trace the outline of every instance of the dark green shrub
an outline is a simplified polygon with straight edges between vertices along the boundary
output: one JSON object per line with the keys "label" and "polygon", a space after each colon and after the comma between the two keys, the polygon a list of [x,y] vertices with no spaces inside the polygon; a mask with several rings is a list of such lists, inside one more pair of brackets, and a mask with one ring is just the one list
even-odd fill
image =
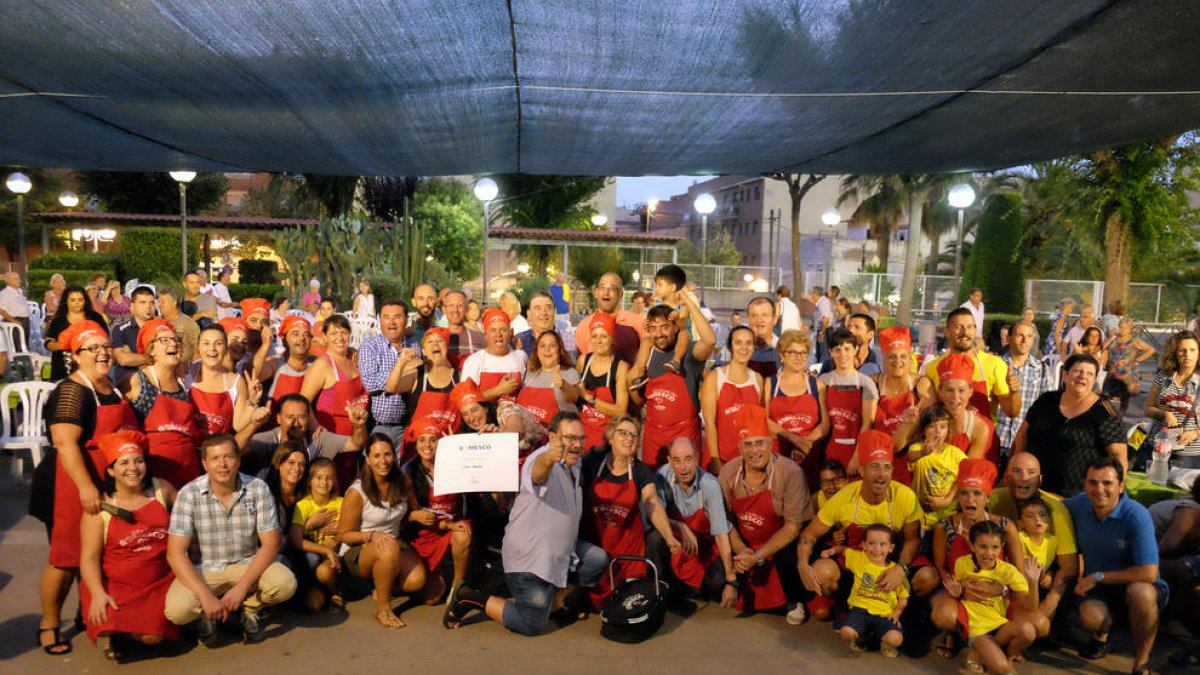
{"label": "dark green shrub", "polygon": [[[178,230],[158,228],[126,228],[121,231],[118,238],[119,250],[120,274],[124,280],[135,278],[141,280],[164,279],[181,280],[181,259],[180,234]],[[188,231],[188,261],[190,267],[195,267],[202,259],[202,234]]]}
{"label": "dark green shrub", "polygon": [[1020,249],[1022,234],[1021,211],[1021,196],[1011,192],[992,195],[985,203],[972,249],[966,265],[959,294],[959,302],[963,302],[974,286],[983,289],[983,301],[987,310],[1019,313],[1023,307],[1024,297],[1024,274],[1021,261],[1013,259],[1014,252]]}
{"label": "dark green shrub", "polygon": [[107,271],[110,275],[117,270],[118,255],[114,253],[97,253],[81,251],[68,251],[44,254],[31,259],[29,266],[30,270],[88,270]]}
{"label": "dark green shrub", "polygon": [[243,259],[238,262],[239,278],[239,283],[246,284],[274,284],[278,282],[276,273],[278,269],[277,265],[274,261],[266,260]]}
{"label": "dark green shrub", "polygon": [[28,292],[27,297],[40,303],[46,291],[50,290],[50,278],[57,273],[63,275],[67,286],[77,285],[86,287],[94,274],[99,272],[106,274],[109,279],[114,279],[114,272],[109,269],[81,270],[69,269],[30,269],[27,276]]}
{"label": "dark green shrub", "polygon": [[285,289],[281,284],[275,283],[260,284],[252,283],[239,283],[235,284],[230,284],[229,289],[230,295],[233,302],[239,302],[244,299],[251,298],[261,298],[269,300],[273,302],[278,295],[285,294]]}

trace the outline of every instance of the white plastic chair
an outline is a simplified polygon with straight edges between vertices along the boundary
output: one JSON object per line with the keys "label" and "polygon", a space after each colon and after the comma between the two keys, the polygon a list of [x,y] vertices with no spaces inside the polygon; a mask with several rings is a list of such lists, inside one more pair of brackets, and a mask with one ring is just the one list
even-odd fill
{"label": "white plastic chair", "polygon": [[[43,449],[49,444],[43,418],[43,410],[49,395],[56,388],[53,383],[30,381],[9,384],[0,389],[0,449],[15,450],[29,450],[34,468],[40,463],[44,456]],[[23,477],[23,460],[15,457],[12,466],[13,476]],[[12,398],[19,402],[16,408],[11,407]]]}
{"label": "white plastic chair", "polygon": [[350,319],[351,329],[350,347],[358,349],[364,341],[372,337],[381,333],[378,326],[378,322],[372,318],[366,319]]}
{"label": "white plastic chair", "polygon": [[14,355],[25,353],[16,351],[16,345],[28,345],[23,327],[19,324],[6,321],[0,321],[0,328],[5,334],[9,348],[9,354],[10,360]]}

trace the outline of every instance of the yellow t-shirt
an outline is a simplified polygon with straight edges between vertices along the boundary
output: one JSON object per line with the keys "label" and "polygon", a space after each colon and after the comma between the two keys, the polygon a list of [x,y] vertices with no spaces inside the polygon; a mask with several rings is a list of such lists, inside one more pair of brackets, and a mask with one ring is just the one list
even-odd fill
{"label": "yellow t-shirt", "polygon": [[861,498],[862,481],[855,481],[844,487],[821,507],[817,514],[820,521],[830,527],[847,526],[853,523],[863,527],[872,524],[884,524],[897,532],[909,523],[919,521],[921,517],[921,510],[914,492],[906,486],[894,481],[890,484],[888,498],[880,504],[872,505]]}
{"label": "yellow t-shirt", "polygon": [[[303,498],[296,503],[292,523],[303,526],[311,516],[321,509],[326,509],[340,515],[343,500],[341,496],[331,498],[324,506],[318,506],[310,495]],[[306,531],[305,536],[311,541],[320,545],[328,545],[335,538],[331,535],[320,536]]]}
{"label": "yellow t-shirt", "polygon": [[[1073,519],[1059,496],[1039,489],[1038,496],[1049,505],[1051,513],[1051,522],[1046,535],[1054,535],[1057,540],[1057,555],[1072,555],[1078,552],[1074,534]],[[1008,518],[1014,522],[1018,521],[1016,507],[1010,488],[1006,486],[994,490],[987,507],[990,512]]]}
{"label": "yellow t-shirt", "polygon": [[[1029,590],[1028,582],[1024,575],[1013,565],[1005,561],[997,561],[996,567],[990,570],[977,570],[972,556],[964,555],[956,561],[954,570],[955,578],[961,581],[968,579],[975,579],[1002,584],[1014,592],[1024,592]],[[1008,598],[1003,595],[997,595],[982,601],[961,601],[968,617],[968,636],[973,637],[989,633],[1007,623]]]}
{"label": "yellow t-shirt", "polygon": [[[942,498],[953,494],[959,465],[967,456],[961,448],[946,443],[941,451],[920,457],[916,462],[908,462],[913,478],[913,488],[919,501],[927,501],[934,498]],[[922,530],[930,530],[940,520],[948,516],[957,510],[957,503],[953,501],[948,505],[932,512],[926,510],[922,517]],[[919,452],[924,445],[921,443],[913,443],[909,452]]]}
{"label": "yellow t-shirt", "polygon": [[910,593],[909,581],[905,579],[899,587],[891,591],[883,591],[875,587],[875,583],[886,570],[895,565],[890,563],[883,566],[874,565],[863,551],[848,548],[845,552],[845,567],[854,574],[853,586],[849,596],[848,603],[851,608],[858,607],[875,616],[888,617],[895,611],[900,598],[907,598]]}
{"label": "yellow t-shirt", "polygon": [[1018,535],[1021,543],[1024,555],[1036,559],[1044,569],[1049,568],[1055,561],[1057,554],[1057,538],[1048,532],[1044,534],[1041,544],[1035,544],[1027,533],[1019,530]]}
{"label": "yellow t-shirt", "polygon": [[[978,359],[971,359],[975,362],[973,381],[984,381],[990,396],[1004,396],[1010,393],[1007,381],[1008,367],[1002,358],[985,352],[977,352]],[[925,375],[930,381],[935,391],[939,386],[939,377],[937,371],[937,365],[946,355],[942,355],[929,362],[925,367]]]}

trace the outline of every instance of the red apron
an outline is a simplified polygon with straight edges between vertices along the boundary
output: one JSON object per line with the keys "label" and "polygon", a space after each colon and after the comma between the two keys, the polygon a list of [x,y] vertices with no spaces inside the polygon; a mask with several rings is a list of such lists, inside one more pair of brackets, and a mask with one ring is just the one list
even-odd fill
{"label": "red apron", "polygon": [[668,518],[683,522],[695,534],[698,546],[696,555],[688,554],[681,550],[671,555],[671,566],[678,580],[693,589],[699,589],[711,564],[721,556],[714,538],[711,534],[711,525],[703,506],[690,516],[684,518],[672,503],[668,509]]}
{"label": "red apron", "polygon": [[211,393],[203,391],[194,386],[189,391],[189,397],[195,406],[202,421],[201,427],[206,436],[223,433],[230,433],[232,429],[232,423],[234,411],[234,405],[230,394],[226,391]]}
{"label": "red apron", "polygon": [[[522,383],[522,373],[513,371],[480,371],[478,385],[481,392],[485,392],[490,389],[495,387],[507,376],[515,378],[519,385]],[[515,401],[515,397],[510,395],[501,397],[496,401],[505,400]],[[486,359],[490,354],[485,352],[483,357],[481,357],[484,362],[481,366],[486,364]]]}
{"label": "red apron", "polygon": [[[645,553],[645,532],[641,517],[639,495],[630,470],[626,482],[618,484],[602,478],[607,459],[602,465],[585,498],[583,522],[587,535],[584,539],[602,547],[611,559],[621,555],[644,557]],[[608,574],[603,574],[597,585],[588,591],[593,608],[601,607],[612,591]],[[646,575],[645,564],[626,562],[615,565],[616,584],[630,576]]]}
{"label": "red apron", "polygon": [[[917,401],[915,394],[911,390],[902,394],[893,396],[880,396],[873,424],[875,430],[892,435],[900,425],[903,413],[911,407],[916,405]],[[912,482],[912,476],[906,459],[898,458],[893,463],[893,479],[911,488]]]}
{"label": "red apron", "polygon": [[[800,435],[806,435],[818,426],[821,418],[819,402],[815,380],[808,376],[808,390],[805,394],[793,395],[782,395],[778,380],[775,383],[774,392],[768,407],[768,416],[785,430]],[[818,441],[811,448],[809,453],[799,462],[811,490],[815,490],[818,482],[820,467],[824,460],[823,444]],[[777,437],[774,442],[775,453],[791,458],[795,447],[787,441]]]}
{"label": "red apron", "polygon": [[[972,393],[968,403],[969,407],[973,408],[983,416],[990,419],[993,415],[992,407],[986,381],[982,380],[978,381],[973,380],[971,384],[972,388]],[[976,352],[975,361],[981,375],[986,378],[986,373],[983,368],[982,360]]]}
{"label": "red apron", "polygon": [[[318,396],[315,408],[315,416],[318,423],[326,429],[335,433],[350,436],[353,432],[353,426],[345,409],[352,401],[357,405],[368,405],[368,397],[362,385],[361,377],[343,378],[343,374],[334,361],[332,355],[327,355],[334,370],[337,380],[331,389],[332,396],[327,395],[327,389]],[[352,452],[342,452],[334,458],[339,485],[351,485],[357,477],[360,453]]]}
{"label": "red apron", "polygon": [[[581,400],[579,404],[579,414],[584,425],[587,438],[586,447],[592,447],[605,444],[604,432],[611,418],[597,408],[586,403]],[[592,394],[599,400],[609,403],[615,403],[615,396],[611,386],[612,367],[606,372],[605,384],[592,390]],[[591,354],[586,357],[584,365],[584,374],[581,380],[581,387],[590,372]]]}
{"label": "red apron", "polygon": [[[78,487],[63,466],[61,460],[56,460],[56,471],[53,526],[51,534],[49,565],[61,568],[78,568],[80,555],[80,526],[83,513]],[[105,475],[106,463],[95,439],[106,434],[124,430],[138,430],[136,415],[131,405],[122,398],[120,403],[100,405],[93,388],[93,394],[97,403],[94,426],[90,438],[83,446],[84,463],[94,483],[98,487],[102,484],[101,477]]]}
{"label": "red apron", "polygon": [[164,395],[160,389],[154,404],[143,422],[149,448],[148,461],[151,475],[166,481],[176,488],[180,488],[203,473],[197,450],[197,441],[202,437],[196,422],[196,409],[193,403],[178,400]]}
{"label": "red apron", "polygon": [[[766,543],[784,524],[784,519],[775,512],[770,488],[753,495],[733,499],[730,506],[737,518],[740,535],[747,545],[756,550]],[[746,580],[738,599],[738,609],[767,610],[785,605],[787,600],[772,559],[768,558],[765,564],[752,568],[746,575]],[[749,607],[744,606],[749,599]]]}
{"label": "red apron", "polygon": [[559,405],[555,393],[554,387],[536,387],[527,385],[520,389],[516,398],[516,402],[531,412],[544,427],[548,427],[552,418],[559,410]]}
{"label": "red apron", "polygon": [[[431,418],[443,424],[446,429],[457,432],[460,421],[460,415],[451,402],[449,391],[438,391],[429,389],[427,375],[422,374],[422,387],[417,398],[417,405],[410,420],[416,421]],[[416,429],[411,424],[404,430],[402,457],[402,461],[407,461],[415,456]],[[451,390],[455,382],[452,376],[451,383]]]}
{"label": "red apron", "polygon": [[[447,531],[443,532],[433,528],[421,527],[411,542],[414,551],[425,561],[430,572],[436,570],[450,547],[453,532]],[[431,481],[429,489],[429,499],[427,508],[439,516],[436,524],[445,521],[453,522],[461,519],[461,494],[449,494],[435,497]]]}
{"label": "red apron", "polygon": [[[981,422],[987,427],[989,442],[983,458],[998,466],[1000,453],[998,436],[995,432],[994,424],[986,416],[970,409],[968,412],[974,412],[973,419]],[[950,439],[950,443],[967,453],[970,447],[971,441],[970,433],[961,432],[956,434]],[[974,428],[969,424],[968,429]]]}
{"label": "red apron", "polygon": [[279,372],[275,375],[270,396],[276,403],[285,396],[296,393],[300,393],[304,379],[304,374],[294,375]]}
{"label": "red apron", "polygon": [[718,440],[718,453],[722,462],[728,462],[740,455],[738,444],[738,430],[733,422],[734,414],[745,405],[757,403],[761,400],[759,389],[754,385],[753,371],[750,372],[750,384],[736,385],[727,380],[722,383],[719,389],[716,402],[716,418],[714,422]]}
{"label": "red apron", "polygon": [[831,423],[831,430],[826,450],[826,459],[836,459],[847,468],[855,450],[857,437],[861,429],[862,421],[862,408],[863,394],[859,386],[830,385],[826,386],[826,404]]}
{"label": "red apron", "polygon": [[677,438],[690,438],[698,450],[704,447],[701,442],[699,410],[689,394],[683,375],[667,372],[649,379],[645,386],[645,425],[643,437],[642,460],[655,469],[665,462],[668,445]]}

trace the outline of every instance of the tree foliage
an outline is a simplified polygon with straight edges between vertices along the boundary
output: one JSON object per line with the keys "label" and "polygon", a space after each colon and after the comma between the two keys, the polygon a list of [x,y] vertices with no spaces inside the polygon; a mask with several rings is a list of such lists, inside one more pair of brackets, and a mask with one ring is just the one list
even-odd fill
{"label": "tree foliage", "polygon": [[[589,203],[604,187],[607,178],[590,176],[542,176],[515,173],[493,176],[500,189],[500,195],[492,210],[493,223],[501,221],[512,227],[543,229],[569,229],[580,230],[593,229],[589,218],[596,213]],[[530,259],[534,269],[545,269],[550,257],[549,246],[514,246],[519,257]]]}
{"label": "tree foliage", "polygon": [[247,216],[300,219],[305,218],[317,219],[321,217],[323,208],[320,202],[307,191],[302,177],[290,174],[273,174],[267,186],[261,190],[251,189],[243,202],[241,213]]}
{"label": "tree foliage", "polygon": [[[0,180],[5,180],[13,172],[20,171],[29,177],[32,184],[32,190],[25,195],[24,202],[26,237],[27,246],[40,240],[40,225],[32,223],[28,218],[28,214],[42,212],[56,212],[64,210],[57,201],[62,189],[62,182],[56,175],[41,170],[17,167],[0,167]],[[8,253],[8,259],[15,262],[17,258],[18,227],[17,220],[17,196],[5,188],[0,188],[0,243]]]}
{"label": "tree foliage", "polygon": [[[179,214],[179,184],[166,172],[120,172],[86,171],[78,174],[79,185],[82,191],[99,199],[102,210],[122,213]],[[223,173],[199,173],[187,187],[187,209],[190,214],[208,213],[216,208],[228,189],[228,181]]]}
{"label": "tree foliage", "polygon": [[321,203],[328,217],[342,217],[350,215],[353,211],[355,194],[360,181],[358,176],[337,176],[317,174],[304,174],[304,189],[306,193]]}
{"label": "tree foliage", "polygon": [[362,182],[362,202],[367,213],[373,218],[389,222],[399,222],[404,216],[405,202],[412,200],[420,183],[419,177],[365,177]]}
{"label": "tree foliage", "polygon": [[973,254],[968,258],[959,293],[959,300],[965,299],[973,287],[981,288],[989,310],[1019,314],[1024,305],[1024,277],[1019,256],[1019,245],[1022,233],[1021,212],[1021,199],[1018,194],[1010,192],[990,196],[985,203],[979,222]]}
{"label": "tree foliage", "polygon": [[483,251],[482,224],[483,212],[481,203],[474,196],[470,187],[460,182],[441,178],[433,178],[420,183],[413,198],[412,219],[424,225],[424,242],[432,256],[451,274],[466,279],[472,279],[478,275]]}

